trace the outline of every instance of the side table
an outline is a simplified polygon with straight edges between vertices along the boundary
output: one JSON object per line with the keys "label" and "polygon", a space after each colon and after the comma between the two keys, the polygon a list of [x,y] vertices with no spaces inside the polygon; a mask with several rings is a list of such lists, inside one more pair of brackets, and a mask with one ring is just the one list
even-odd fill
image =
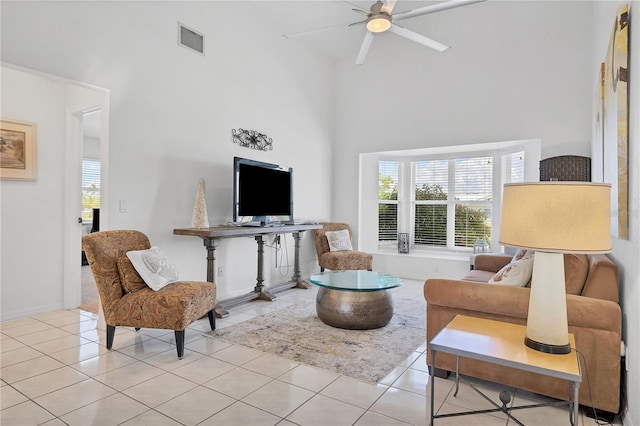
{"label": "side table", "polygon": [[[525,371],[537,373],[566,380],[570,383],[569,401],[561,403],[570,406],[570,423],[577,426],[579,409],[578,392],[582,378],[579,360],[576,351],[563,355],[549,354],[533,350],[523,344],[527,326],[479,318],[458,315],[429,342],[432,364],[430,368],[431,392],[431,416],[430,425],[434,424],[435,418],[478,413],[479,410],[440,415],[434,414],[435,356],[437,351],[456,355],[456,394],[459,381],[459,360],[460,356],[492,363],[498,365],[515,368]],[[481,410],[481,412],[502,411],[518,424],[522,424],[509,412],[517,407],[506,410],[494,403],[496,410]],[[575,349],[575,336],[569,333],[570,346]]]}

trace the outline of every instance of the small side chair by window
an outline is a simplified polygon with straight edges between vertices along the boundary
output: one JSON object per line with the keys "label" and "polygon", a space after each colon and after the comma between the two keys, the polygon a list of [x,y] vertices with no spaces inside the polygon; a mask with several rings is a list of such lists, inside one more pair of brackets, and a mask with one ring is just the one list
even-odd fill
{"label": "small side chair by window", "polygon": [[322,224],[323,228],[314,231],[315,244],[320,268],[323,273],[325,268],[333,271],[340,270],[372,270],[372,255],[364,252],[353,250],[351,240],[352,236],[352,232],[348,224],[344,223],[337,223],[327,222]]}

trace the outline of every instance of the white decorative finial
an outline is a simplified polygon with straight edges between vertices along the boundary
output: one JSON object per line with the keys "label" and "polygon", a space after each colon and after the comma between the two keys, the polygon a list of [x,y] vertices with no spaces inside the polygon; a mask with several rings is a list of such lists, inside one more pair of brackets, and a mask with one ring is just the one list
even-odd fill
{"label": "white decorative finial", "polygon": [[206,203],[204,191],[204,180],[200,179],[196,196],[192,218],[191,228],[208,228],[210,227],[209,223]]}

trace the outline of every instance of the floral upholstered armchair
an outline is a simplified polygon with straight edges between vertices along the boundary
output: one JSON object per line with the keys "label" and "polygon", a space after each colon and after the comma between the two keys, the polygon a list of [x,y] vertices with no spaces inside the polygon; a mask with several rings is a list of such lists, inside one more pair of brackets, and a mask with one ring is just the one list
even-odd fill
{"label": "floral upholstered armchair", "polygon": [[348,224],[344,223],[322,223],[323,228],[314,230],[315,243],[319,264],[321,271],[328,269],[333,271],[340,270],[372,270],[372,255],[364,252],[353,250],[351,242],[352,234],[351,230]]}
{"label": "floral upholstered armchair", "polygon": [[[142,279],[126,253],[151,252],[151,245],[145,234],[132,230],[113,230],[89,234],[83,237],[83,247],[96,282],[107,326],[107,348],[111,350],[116,326],[128,326],[136,329],[145,328],[170,329],[175,331],[178,359],[183,357],[185,330],[189,324],[208,314],[211,330],[215,329],[216,284],[210,282],[176,281],[159,285]],[[166,266],[156,261],[158,268]],[[155,290],[148,286],[147,282],[155,288],[160,288]]]}

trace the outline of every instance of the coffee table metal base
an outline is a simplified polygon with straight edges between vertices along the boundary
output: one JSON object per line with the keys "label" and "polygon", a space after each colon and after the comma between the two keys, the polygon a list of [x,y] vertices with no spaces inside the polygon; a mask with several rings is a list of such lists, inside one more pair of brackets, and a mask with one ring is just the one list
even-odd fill
{"label": "coffee table metal base", "polygon": [[393,301],[389,290],[367,291],[358,291],[338,290],[321,287],[318,291],[316,299],[316,309],[318,317],[326,324],[338,328],[359,330],[366,329],[373,329],[383,327],[388,324],[393,315]]}

